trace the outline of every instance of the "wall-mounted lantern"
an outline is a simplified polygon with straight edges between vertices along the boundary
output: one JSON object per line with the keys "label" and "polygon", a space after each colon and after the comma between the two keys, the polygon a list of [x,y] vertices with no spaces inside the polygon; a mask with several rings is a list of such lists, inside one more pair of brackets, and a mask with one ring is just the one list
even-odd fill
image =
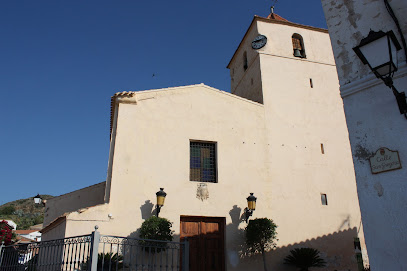
{"label": "wall-mounted lantern", "polygon": [[157,203],[156,215],[158,218],[160,211],[161,207],[164,206],[165,196],[166,198],[167,193],[163,191],[164,189],[165,188],[161,188],[159,189],[161,190],[156,193]]}
{"label": "wall-mounted lantern", "polygon": [[253,197],[253,193],[250,193],[250,195],[251,196],[247,197],[247,202],[248,206],[249,207],[245,208],[245,217],[246,223],[247,223],[250,216],[252,216],[253,212],[256,208],[256,201],[257,199],[254,195]]}
{"label": "wall-mounted lantern", "polygon": [[38,194],[32,199],[34,199],[34,203],[38,205],[41,204],[42,200],[41,196]]}
{"label": "wall-mounted lantern", "polygon": [[407,105],[405,93],[397,91],[393,84],[393,79],[394,72],[398,70],[397,53],[401,48],[401,47],[393,31],[384,32],[380,31],[376,32],[371,30],[366,38],[362,39],[359,45],[353,48],[356,54],[366,66],[366,63],[378,79],[382,79],[386,86],[392,89],[394,95],[395,95],[399,108],[400,114],[404,114],[407,119]]}

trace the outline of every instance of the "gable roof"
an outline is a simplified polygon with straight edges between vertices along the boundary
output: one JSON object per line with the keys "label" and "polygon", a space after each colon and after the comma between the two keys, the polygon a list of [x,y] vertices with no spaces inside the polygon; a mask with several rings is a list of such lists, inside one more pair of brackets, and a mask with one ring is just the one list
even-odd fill
{"label": "gable roof", "polygon": [[267,19],[277,20],[281,21],[285,21],[287,22],[289,21],[275,13],[270,13],[267,17]]}
{"label": "gable roof", "polygon": [[113,124],[117,101],[118,98],[130,98],[135,97],[137,93],[160,92],[168,91],[172,91],[189,88],[191,89],[195,87],[199,86],[205,89],[220,93],[221,93],[230,97],[236,99],[253,104],[259,106],[263,106],[263,105],[248,99],[238,96],[234,94],[211,87],[201,83],[202,84],[189,85],[185,86],[171,87],[166,88],[149,90],[137,91],[130,91],[118,92],[111,97],[110,118],[110,137],[112,136]]}

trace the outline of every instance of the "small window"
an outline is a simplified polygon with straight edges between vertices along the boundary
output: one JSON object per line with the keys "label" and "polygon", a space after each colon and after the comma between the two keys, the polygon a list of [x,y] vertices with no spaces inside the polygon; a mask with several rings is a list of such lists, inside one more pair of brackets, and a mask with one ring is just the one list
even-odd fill
{"label": "small window", "polygon": [[190,181],[203,182],[210,182],[215,183],[217,182],[216,169],[216,143],[210,142],[190,141]]}
{"label": "small window", "polygon": [[247,53],[245,50],[243,57],[243,63],[244,71],[246,71],[248,67],[248,64]]}
{"label": "small window", "polygon": [[310,87],[313,88],[313,81],[311,77],[310,80]]}
{"label": "small window", "polygon": [[295,57],[304,58],[306,57],[304,45],[302,36],[298,34],[294,34],[292,35],[293,53]]}
{"label": "small window", "polygon": [[321,142],[320,147],[321,145],[321,153],[324,154],[324,146]]}
{"label": "small window", "polygon": [[327,200],[327,195],[325,194],[321,194],[321,201],[322,205],[328,205]]}

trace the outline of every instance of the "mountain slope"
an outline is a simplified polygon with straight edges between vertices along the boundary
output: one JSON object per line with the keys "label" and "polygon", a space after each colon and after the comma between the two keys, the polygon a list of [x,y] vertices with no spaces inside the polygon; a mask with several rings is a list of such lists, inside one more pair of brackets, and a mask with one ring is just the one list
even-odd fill
{"label": "mountain slope", "polygon": [[[0,206],[0,220],[13,220],[17,225],[17,229],[22,230],[27,229],[31,226],[38,224],[43,223],[43,216],[45,208],[43,204],[36,205],[34,202],[33,197],[29,197],[31,198],[21,199],[6,203]],[[54,196],[48,195],[41,195],[42,199],[45,200],[52,198]]]}

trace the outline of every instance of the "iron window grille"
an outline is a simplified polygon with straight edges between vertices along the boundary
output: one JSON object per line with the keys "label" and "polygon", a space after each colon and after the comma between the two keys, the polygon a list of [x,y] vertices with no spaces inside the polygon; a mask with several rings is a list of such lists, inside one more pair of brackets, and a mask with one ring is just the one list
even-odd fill
{"label": "iron window grille", "polygon": [[203,182],[208,182],[217,183],[217,173],[216,162],[216,143],[210,142],[202,142],[190,141],[190,181]]}

